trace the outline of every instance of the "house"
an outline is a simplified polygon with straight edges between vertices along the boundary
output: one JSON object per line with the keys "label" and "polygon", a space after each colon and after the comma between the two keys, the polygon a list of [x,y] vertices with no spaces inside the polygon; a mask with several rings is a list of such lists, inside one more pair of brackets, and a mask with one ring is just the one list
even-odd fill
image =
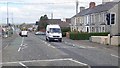
{"label": "house", "polygon": [[[117,22],[118,24],[117,18],[118,18],[117,14],[118,16],[118,10],[117,12],[118,7],[118,5],[117,7],[118,2],[107,2],[96,6],[95,2],[91,2],[89,5],[89,8],[85,9],[84,10],[82,6],[81,9],[79,13],[75,15],[71,18],[71,22],[70,27],[72,32],[73,31],[75,30],[81,32],[90,32],[88,33],[95,32],[109,32],[110,32],[110,30],[113,35],[118,34],[118,26]],[[115,20],[111,25],[111,26],[110,26],[108,21],[106,20],[107,16],[108,13],[109,15],[109,12],[112,16],[113,14],[115,18]],[[111,29],[109,28],[111,27]]]}

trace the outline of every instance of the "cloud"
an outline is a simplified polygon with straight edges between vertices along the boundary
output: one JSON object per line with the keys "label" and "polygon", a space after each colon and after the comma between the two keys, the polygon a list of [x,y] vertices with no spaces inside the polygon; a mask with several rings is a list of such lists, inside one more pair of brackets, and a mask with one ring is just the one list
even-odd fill
{"label": "cloud", "polygon": [[[9,6],[10,19],[11,21],[12,14],[10,13],[13,13],[14,21],[16,23],[31,22],[33,23],[34,22],[40,18],[40,16],[45,15],[43,14],[47,14],[50,19],[51,17],[51,13],[55,14],[54,15],[54,18],[68,18],[72,17],[75,13],[75,4],[76,0],[58,0],[60,1],[56,0],[41,0],[43,1],[39,0],[0,0],[0,3],[7,2],[11,2]],[[100,1],[94,0],[79,0],[79,7],[81,6],[88,7],[89,3],[89,2],[94,1],[98,3],[100,3]],[[2,14],[2,18],[6,18],[6,4],[2,5],[0,5],[0,14]]]}

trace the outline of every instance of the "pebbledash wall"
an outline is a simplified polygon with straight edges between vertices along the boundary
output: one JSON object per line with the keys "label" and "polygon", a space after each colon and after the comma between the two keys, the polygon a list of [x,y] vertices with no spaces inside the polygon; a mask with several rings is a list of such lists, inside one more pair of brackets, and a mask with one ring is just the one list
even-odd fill
{"label": "pebbledash wall", "polygon": [[118,26],[119,26],[118,17],[118,13],[119,15],[118,10],[118,5],[120,2],[117,4],[112,8],[108,11],[108,12],[112,14],[115,14],[115,24],[111,24],[111,34],[114,35],[118,35],[119,31]]}
{"label": "pebbledash wall", "polygon": [[[110,40],[109,36],[91,36],[90,41],[93,42],[103,44],[110,44]],[[118,45],[120,44],[119,40],[120,42],[120,36],[113,36],[111,39],[111,45],[119,46]]]}

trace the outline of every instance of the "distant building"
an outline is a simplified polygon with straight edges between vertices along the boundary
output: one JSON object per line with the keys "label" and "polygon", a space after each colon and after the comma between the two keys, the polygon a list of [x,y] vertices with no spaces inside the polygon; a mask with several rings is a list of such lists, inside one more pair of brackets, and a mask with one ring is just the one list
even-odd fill
{"label": "distant building", "polygon": [[48,19],[48,24],[59,24],[61,28],[62,26],[63,28],[66,27],[70,27],[69,24],[71,23],[71,19],[67,18],[66,17],[65,21],[60,20],[62,19]]}

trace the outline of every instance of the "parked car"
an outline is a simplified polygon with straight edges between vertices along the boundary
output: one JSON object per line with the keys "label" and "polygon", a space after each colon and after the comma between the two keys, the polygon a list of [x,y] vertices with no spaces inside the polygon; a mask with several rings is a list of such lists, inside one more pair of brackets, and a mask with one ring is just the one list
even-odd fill
{"label": "parked car", "polygon": [[39,31],[34,33],[36,34],[34,35],[45,35],[45,32],[41,32]]}

